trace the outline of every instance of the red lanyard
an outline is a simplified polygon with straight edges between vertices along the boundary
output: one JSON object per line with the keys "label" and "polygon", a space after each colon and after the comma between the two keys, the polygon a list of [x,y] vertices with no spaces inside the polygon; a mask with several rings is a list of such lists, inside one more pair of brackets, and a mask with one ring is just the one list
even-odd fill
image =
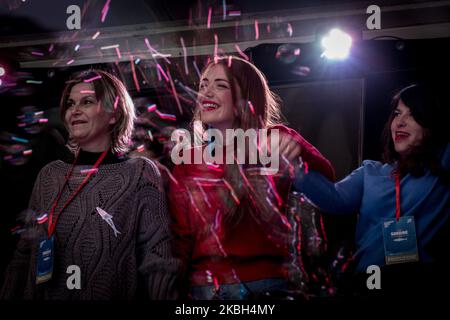
{"label": "red lanyard", "polygon": [[81,190],[87,182],[92,174],[96,171],[95,170],[104,159],[108,151],[108,148],[99,157],[94,165],[93,169],[89,171],[87,175],[82,182],[75,191],[69,198],[63,206],[57,215],[55,215],[55,220],[53,224],[53,218],[55,210],[62,195],[63,191],[69,180],[73,172],[75,166],[78,159],[78,155],[75,159],[67,176],[66,177],[65,182],[60,191],[55,202],[50,211],[49,217],[48,230],[48,236],[50,237],[54,232],[56,225],[58,219],[63,210],[68,206],[75,197]]}
{"label": "red lanyard", "polygon": [[393,176],[395,176],[395,180],[396,198],[396,220],[398,221],[400,218],[400,180],[400,174],[397,173]]}

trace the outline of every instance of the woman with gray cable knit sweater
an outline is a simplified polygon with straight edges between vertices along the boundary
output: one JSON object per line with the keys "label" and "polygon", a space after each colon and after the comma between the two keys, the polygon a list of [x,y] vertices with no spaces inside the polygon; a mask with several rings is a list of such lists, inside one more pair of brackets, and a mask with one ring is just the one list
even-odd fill
{"label": "woman with gray cable knit sweater", "polygon": [[129,159],[120,155],[127,151],[135,116],[133,103],[124,85],[117,77],[100,70],[90,70],[75,74],[67,83],[61,101],[61,115],[70,135],[68,146],[75,152],[72,161],[54,161],[43,168],[38,175],[31,198],[23,232],[13,259],[6,272],[0,298],[5,299],[94,300],[150,298],[148,299],[173,299],[177,296],[175,284],[179,268],[178,260],[173,258],[170,248],[169,220],[159,171],[150,160],[143,158]]}

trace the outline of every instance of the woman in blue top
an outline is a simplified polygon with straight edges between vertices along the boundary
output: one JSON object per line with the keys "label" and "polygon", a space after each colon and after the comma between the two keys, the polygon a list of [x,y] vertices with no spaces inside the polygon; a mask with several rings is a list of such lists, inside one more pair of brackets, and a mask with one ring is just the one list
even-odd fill
{"label": "woman in blue top", "polygon": [[[449,249],[444,247],[449,245],[450,187],[449,181],[450,165],[450,151],[448,121],[449,117],[449,104],[437,95],[431,87],[421,84],[407,87],[400,91],[393,99],[393,109],[384,131],[385,149],[383,162],[367,160],[357,169],[342,180],[334,184],[318,173],[312,170],[308,171],[301,167],[296,174],[295,187],[326,212],[340,214],[359,213],[356,234],[357,251],[354,257],[356,264],[356,271],[364,274],[367,280],[367,266],[374,265],[382,267],[381,283],[388,284],[383,278],[383,272],[395,269],[407,277],[404,270],[419,269],[426,265],[441,265],[436,262],[448,261]],[[441,241],[432,241],[443,235],[447,240],[446,244]],[[413,285],[417,279],[405,279]],[[442,246],[442,250],[436,250],[435,244]],[[413,275],[423,275],[414,270]],[[383,267],[395,262],[395,266]]]}

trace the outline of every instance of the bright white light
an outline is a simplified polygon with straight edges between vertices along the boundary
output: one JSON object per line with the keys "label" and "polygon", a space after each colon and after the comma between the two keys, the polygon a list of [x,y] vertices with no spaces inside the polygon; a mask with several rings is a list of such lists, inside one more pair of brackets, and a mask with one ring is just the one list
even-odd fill
{"label": "bright white light", "polygon": [[352,43],[352,39],[349,35],[338,29],[332,29],[327,36],[323,37],[322,41],[322,45],[325,49],[322,55],[329,59],[340,60],[347,58],[349,54]]}
{"label": "bright white light", "polygon": [[5,73],[5,69],[4,68],[0,66],[0,76],[3,76]]}

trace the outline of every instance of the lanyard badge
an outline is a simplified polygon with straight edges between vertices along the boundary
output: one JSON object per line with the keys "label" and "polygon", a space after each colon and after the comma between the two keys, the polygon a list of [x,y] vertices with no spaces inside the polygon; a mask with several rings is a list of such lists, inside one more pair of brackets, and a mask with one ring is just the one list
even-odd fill
{"label": "lanyard badge", "polygon": [[[62,195],[63,191],[69,180],[72,174],[77,161],[77,157],[72,165],[71,169],[66,177],[65,182],[60,191],[55,202],[50,210],[48,225],[48,236],[40,240],[37,261],[36,284],[40,284],[49,280],[52,278],[54,257],[54,234],[57,221],[63,210],[67,207],[88,181],[95,170],[90,171],[82,182],[78,187],[73,194],[71,194],[66,202],[59,211],[59,213],[55,213],[59,201]],[[94,165],[94,169],[98,167],[107,154],[108,150],[105,150],[100,156]]]}
{"label": "lanyard badge", "polygon": [[51,238],[46,237],[42,238],[39,244],[39,248],[38,252],[36,274],[36,285],[47,281],[51,279],[53,271],[54,244],[54,236],[49,237]]}
{"label": "lanyard badge", "polygon": [[395,175],[396,193],[396,218],[387,218],[382,220],[382,227],[384,246],[386,264],[393,264],[411,262],[419,260],[417,245],[417,240],[415,226],[415,221],[413,216],[408,216],[400,217],[400,178],[398,174]]}
{"label": "lanyard badge", "polygon": [[417,261],[419,260],[418,255],[416,234],[414,217],[406,216],[399,219],[400,220],[392,219],[384,219],[382,224],[383,230],[383,235],[385,254],[385,258],[386,264],[393,264]]}

